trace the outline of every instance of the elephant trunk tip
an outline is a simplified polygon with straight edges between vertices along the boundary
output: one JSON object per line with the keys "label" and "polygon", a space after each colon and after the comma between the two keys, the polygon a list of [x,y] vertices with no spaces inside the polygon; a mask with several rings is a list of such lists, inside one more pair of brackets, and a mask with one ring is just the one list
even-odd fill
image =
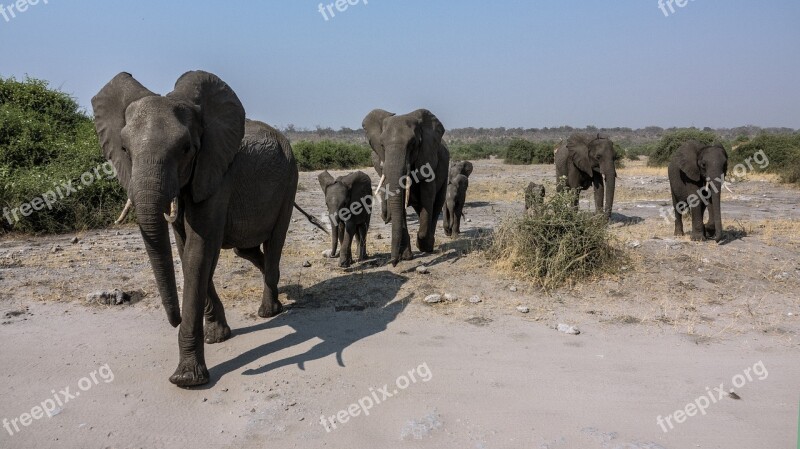
{"label": "elephant trunk tip", "polygon": [[174,328],[176,328],[181,324],[182,320],[181,314],[176,311],[172,311],[174,312],[168,312],[168,318],[170,325]]}

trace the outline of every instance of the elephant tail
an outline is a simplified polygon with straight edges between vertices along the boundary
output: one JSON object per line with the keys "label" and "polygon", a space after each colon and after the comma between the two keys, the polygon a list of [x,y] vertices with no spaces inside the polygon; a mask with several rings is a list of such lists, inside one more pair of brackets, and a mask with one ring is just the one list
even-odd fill
{"label": "elephant tail", "polygon": [[309,222],[324,232],[329,235],[330,234],[324,226],[317,218],[303,210],[295,201],[294,207],[309,220]]}

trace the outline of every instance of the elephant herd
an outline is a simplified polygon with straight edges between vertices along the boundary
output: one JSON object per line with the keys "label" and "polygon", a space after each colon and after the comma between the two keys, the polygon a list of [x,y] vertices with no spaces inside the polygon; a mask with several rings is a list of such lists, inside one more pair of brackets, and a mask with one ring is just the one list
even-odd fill
{"label": "elephant herd", "polygon": [[[114,165],[117,177],[129,199],[118,223],[134,209],[162,302],[171,326],[178,327],[179,365],[169,380],[180,387],[203,385],[210,380],[204,357],[204,344],[224,342],[232,334],[213,280],[221,249],[233,249],[237,255],[251,262],[262,273],[264,285],[259,317],[273,317],[283,310],[278,298],[281,256],[294,207],[301,211],[316,227],[325,228],[295,203],[299,171],[289,140],[267,124],[247,119],[240,99],[224,81],[209,72],[191,71],[179,77],[172,92],[162,96],[149,90],[127,73],[117,74],[92,100],[97,134],[104,157]],[[382,221],[391,224],[391,264],[413,258],[406,209],[412,207],[419,221],[415,247],[424,253],[434,252],[436,221],[444,208],[444,233],[458,236],[472,164],[465,161],[451,163],[449,151],[443,141],[444,126],[432,112],[422,109],[401,116],[376,108],[365,117],[362,124],[372,150],[372,163],[380,180],[373,196],[371,177],[360,171],[334,179],[326,170],[318,178],[331,223],[332,236],[331,257],[338,256],[341,267],[351,265],[353,239],[358,245],[357,260],[366,259],[366,240],[373,202],[380,201]],[[565,187],[579,189],[594,187],[597,211],[611,214],[616,176],[613,143],[605,137],[572,136],[556,153],[556,172]],[[723,164],[718,147],[683,147],[669,170],[674,202],[686,201],[694,188],[709,189],[703,185],[720,186],[709,178],[725,174],[727,158]],[[715,226],[702,230],[702,215],[693,221],[693,238],[708,235],[720,236],[719,192],[711,195],[710,215]],[[169,232],[171,226],[184,275],[183,302],[179,304]],[[676,233],[683,229],[676,214]]]}

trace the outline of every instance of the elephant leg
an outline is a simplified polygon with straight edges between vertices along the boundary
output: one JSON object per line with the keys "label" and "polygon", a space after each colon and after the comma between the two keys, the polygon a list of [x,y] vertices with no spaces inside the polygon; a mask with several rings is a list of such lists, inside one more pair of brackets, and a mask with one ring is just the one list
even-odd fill
{"label": "elephant leg", "polygon": [[463,205],[457,204],[454,209],[453,214],[453,225],[452,232],[457,239],[460,233],[460,225],[462,217]]}
{"label": "elephant leg", "polygon": [[236,248],[234,251],[236,255],[244,259],[249,261],[264,275],[264,254],[258,246],[253,248]]}
{"label": "elephant leg", "polygon": [[214,271],[212,268],[211,280],[209,281],[208,294],[204,309],[205,324],[204,333],[205,343],[210,344],[220,343],[225,341],[231,337],[231,330],[227,322],[222,302],[215,289],[213,278]]}
{"label": "elephant leg", "polygon": [[446,203],[444,207],[443,214],[443,226],[444,232],[446,236],[450,237],[452,232],[451,217],[451,210],[450,205]]}
{"label": "elephant leg", "polygon": [[221,244],[221,236],[217,239],[201,236],[193,232],[187,232],[184,248],[183,268],[184,272],[184,295],[182,307],[182,320],[178,334],[180,357],[179,365],[170,380],[173,384],[183,387],[201,385],[209,382],[209,376],[204,357],[203,323],[204,311],[214,264],[219,255]]}
{"label": "elephant leg", "polygon": [[352,246],[354,234],[357,233],[356,226],[351,222],[345,223],[344,239],[339,260],[339,266],[345,268],[351,266],[353,262],[352,255]]}
{"label": "elephant leg", "polygon": [[677,196],[673,192],[672,196],[672,200],[674,216],[674,236],[684,236],[683,217],[679,211],[677,206],[680,202]]}
{"label": "elephant leg", "polygon": [[704,227],[704,231],[707,238],[714,238],[716,234],[715,218],[714,211],[714,207],[706,207],[708,211],[709,216],[708,223]]}
{"label": "elephant leg", "polygon": [[705,210],[705,206],[702,202],[698,206],[691,208],[692,220],[692,230],[691,241],[705,241],[706,239],[704,231],[704,225],[703,223]]}
{"label": "elephant leg", "polygon": [[602,176],[602,175],[594,172],[592,181],[594,189],[594,195],[596,210],[596,214],[604,214],[604,207],[605,187]]}
{"label": "elephant leg", "polygon": [[368,224],[363,224],[358,226],[359,248],[359,254],[358,258],[360,263],[368,259],[367,248],[366,250],[366,245],[368,230]]}
{"label": "elephant leg", "polygon": [[283,207],[283,209],[272,231],[270,238],[263,244],[264,252],[264,278],[265,286],[263,296],[262,303],[257,314],[262,318],[274,317],[283,311],[283,307],[278,298],[278,284],[280,276],[280,262],[289,226],[292,213],[294,194]]}
{"label": "elephant leg", "polygon": [[417,239],[417,246],[420,251],[430,253],[434,251],[436,225],[438,221],[438,216],[441,212],[446,198],[446,184],[442,184],[438,190],[435,182],[424,182],[420,184],[419,219],[419,229]]}

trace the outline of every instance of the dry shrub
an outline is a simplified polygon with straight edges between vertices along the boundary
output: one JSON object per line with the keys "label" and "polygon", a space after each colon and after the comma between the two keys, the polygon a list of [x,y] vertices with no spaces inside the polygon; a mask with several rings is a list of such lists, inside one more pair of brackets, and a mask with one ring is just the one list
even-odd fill
{"label": "dry shrub", "polygon": [[603,275],[615,273],[630,260],[624,251],[618,248],[603,216],[576,210],[573,206],[576,195],[572,191],[556,194],[524,215],[506,218],[497,229],[486,252],[487,257],[500,269],[548,290],[581,280],[595,279]]}

